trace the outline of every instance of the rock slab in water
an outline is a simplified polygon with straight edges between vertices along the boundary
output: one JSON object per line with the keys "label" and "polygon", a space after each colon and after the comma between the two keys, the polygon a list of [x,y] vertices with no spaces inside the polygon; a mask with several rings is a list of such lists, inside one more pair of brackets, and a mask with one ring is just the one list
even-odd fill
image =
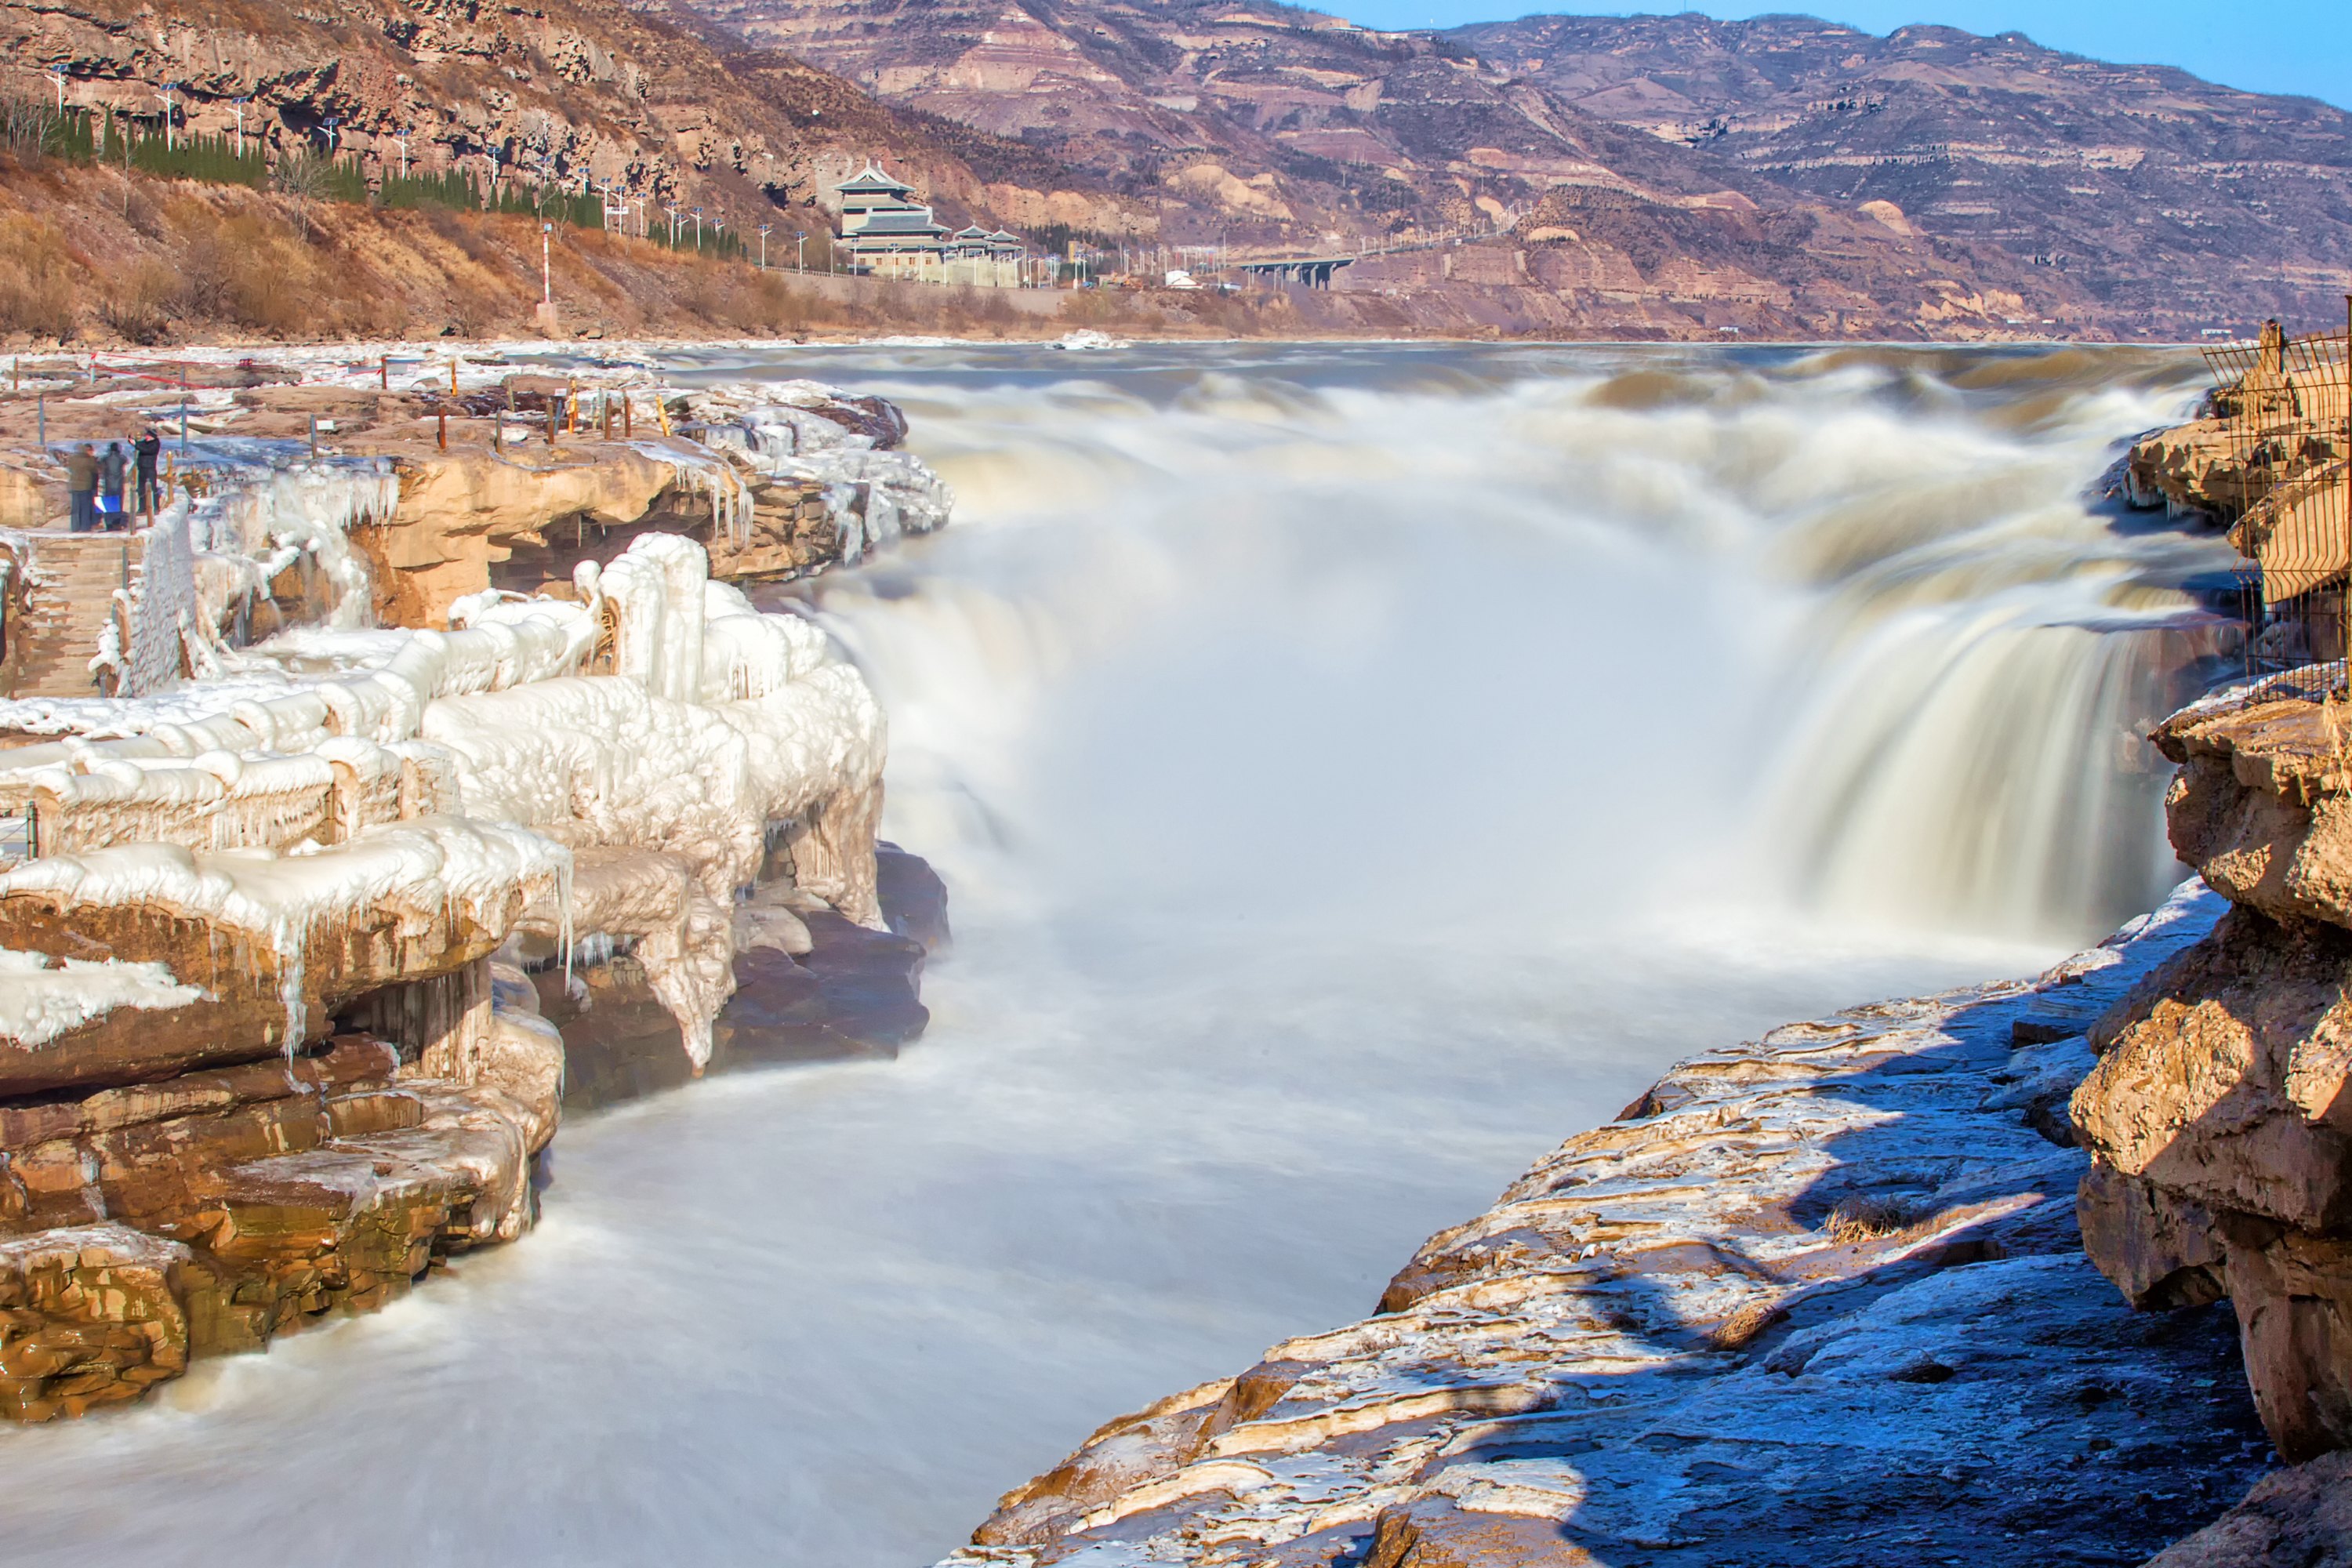
{"label": "rock slab in water", "polygon": [[[736,988],[716,1021],[711,1070],[890,1057],[922,1034],[929,1017],[919,996],[924,961],[949,943],[945,886],[925,861],[894,846],[881,845],[877,851],[877,891],[887,931],[872,931],[820,905],[791,917],[808,937],[808,951],[798,954],[770,945],[740,945],[733,965]],[[577,995],[567,993],[562,970],[550,968],[534,975],[543,1007],[563,1032],[569,1063],[563,1102],[572,1110],[591,1109],[677,1087],[692,1077],[676,1023],[646,985],[642,969],[625,956],[581,971]],[[748,908],[757,911],[764,889]]]}

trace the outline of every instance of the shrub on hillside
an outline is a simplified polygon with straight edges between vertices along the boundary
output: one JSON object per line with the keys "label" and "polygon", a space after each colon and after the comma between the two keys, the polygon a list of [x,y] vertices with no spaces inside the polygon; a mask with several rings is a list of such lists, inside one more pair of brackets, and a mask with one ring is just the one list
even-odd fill
{"label": "shrub on hillside", "polygon": [[491,291],[478,286],[461,285],[451,289],[446,301],[448,323],[459,336],[470,339],[482,337],[489,333],[504,313],[502,303]]}
{"label": "shrub on hillside", "polygon": [[185,293],[179,277],[160,262],[150,260],[139,263],[126,274],[111,281],[101,295],[99,305],[100,319],[127,342],[146,345],[162,342],[168,334],[171,318],[182,307]]}
{"label": "shrub on hillside", "polygon": [[77,331],[75,280],[79,271],[57,229],[27,216],[0,220],[0,331],[50,338],[60,343],[71,341]]}
{"label": "shrub on hillside", "polygon": [[331,196],[335,184],[333,171],[326,158],[308,150],[295,150],[282,155],[271,174],[271,187],[292,202],[303,237],[307,239],[310,232],[311,205]]}
{"label": "shrub on hillside", "polygon": [[240,215],[205,224],[190,236],[184,249],[181,273],[187,309],[215,321],[278,335],[287,335],[319,326],[329,300],[320,298],[319,269],[309,250],[281,226],[255,216]]}
{"label": "shrub on hillside", "polygon": [[0,145],[19,165],[30,167],[61,148],[66,126],[64,118],[46,99],[11,95],[0,99]]}

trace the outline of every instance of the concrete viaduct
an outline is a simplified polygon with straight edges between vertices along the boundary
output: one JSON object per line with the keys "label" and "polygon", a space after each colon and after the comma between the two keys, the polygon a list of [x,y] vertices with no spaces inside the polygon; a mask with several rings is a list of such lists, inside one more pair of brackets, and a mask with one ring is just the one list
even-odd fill
{"label": "concrete viaduct", "polygon": [[1357,257],[1333,257],[1269,260],[1244,261],[1231,264],[1242,271],[1287,285],[1295,282],[1312,288],[1328,289],[1333,271],[1353,264]]}

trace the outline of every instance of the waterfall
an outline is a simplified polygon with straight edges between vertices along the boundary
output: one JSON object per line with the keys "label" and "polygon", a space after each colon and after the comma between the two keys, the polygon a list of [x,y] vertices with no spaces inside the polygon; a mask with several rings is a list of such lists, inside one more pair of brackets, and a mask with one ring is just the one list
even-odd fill
{"label": "waterfall", "polygon": [[2193,354],[2130,351],[1233,345],[1131,346],[1078,356],[1024,346],[700,348],[677,357],[716,384],[811,374],[895,398],[957,503],[950,527],[875,549],[858,567],[767,591],[831,631],[866,669],[890,722],[886,836],[934,861],[951,889],[956,947],[925,972],[930,1033],[898,1058],[735,1075],[564,1123],[540,1232],[385,1311],[197,1365],[139,1412],[0,1436],[11,1563],[207,1563],[226,1539],[354,1564],[698,1562],[890,1568],[938,1560],[1015,1486],[1122,1411],[1249,1363],[1276,1341],[1359,1319],[1423,1237],[1472,1214],[1562,1136],[1611,1118],[1673,1060],[1837,1007],[2032,971],[2146,905],[2170,873],[2141,724],[2229,656],[2184,583],[2231,558],[2216,538],[2110,511],[2088,495],[2121,438],[2185,410],[2203,374]]}
{"label": "waterfall", "polygon": [[[1270,367],[1144,363],[1124,376],[989,377],[985,352],[888,381],[961,508],[949,535],[819,590],[821,614],[870,668],[895,718],[891,831],[945,853],[1016,831],[1030,844],[1068,843],[1096,801],[1142,795],[1193,828],[1190,864],[1124,865],[1139,894],[1296,899],[1298,889],[1213,874],[1220,843],[1360,898],[1350,858],[1473,905],[1509,897],[1529,919],[1732,899],[1851,928],[1906,927],[2052,943],[2090,939],[2160,899],[2177,871],[2160,837],[2161,766],[2139,737],[2218,666],[2225,634],[2178,584],[2231,558],[2219,540],[2122,515],[2094,491],[2120,439],[2178,414],[2200,390],[2194,359],[2134,351],[1963,356],[1948,351],[1290,353]],[[1126,755],[1155,765],[1061,799],[1034,718],[1076,693],[1106,724],[1138,724]],[[1161,687],[1209,668],[1228,675],[1194,747],[1161,746],[1199,714],[1151,706]],[[1116,858],[1133,845],[1118,830],[1085,854]]]}

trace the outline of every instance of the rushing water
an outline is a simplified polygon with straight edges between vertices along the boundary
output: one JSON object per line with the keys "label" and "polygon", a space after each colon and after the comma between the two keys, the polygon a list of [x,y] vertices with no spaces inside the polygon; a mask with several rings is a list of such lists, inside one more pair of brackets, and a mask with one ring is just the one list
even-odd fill
{"label": "rushing water", "polygon": [[890,833],[935,861],[952,886],[959,947],[930,975],[931,1034],[898,1061],[730,1076],[566,1126],[542,1229],[380,1314],[199,1369],[142,1410],[0,1437],[8,1562],[734,1563],[855,1568],[927,1563],[1105,1417],[1248,1363],[1267,1342],[1360,1316],[1424,1234],[1475,1212],[1534,1154],[1616,1110],[1673,1057],[1827,1007],[2031,968],[2155,900],[2174,873],[2158,831],[2158,773],[2133,734],[2215,644],[2176,584],[2228,559],[2216,544],[2084,500],[2120,437],[2179,415],[2196,392],[2193,363],[2158,353],[1196,348],[1073,354],[1034,348],[811,350],[756,366],[895,395],[961,500],[956,527],[820,587],[809,603],[866,667],[893,717]]}

